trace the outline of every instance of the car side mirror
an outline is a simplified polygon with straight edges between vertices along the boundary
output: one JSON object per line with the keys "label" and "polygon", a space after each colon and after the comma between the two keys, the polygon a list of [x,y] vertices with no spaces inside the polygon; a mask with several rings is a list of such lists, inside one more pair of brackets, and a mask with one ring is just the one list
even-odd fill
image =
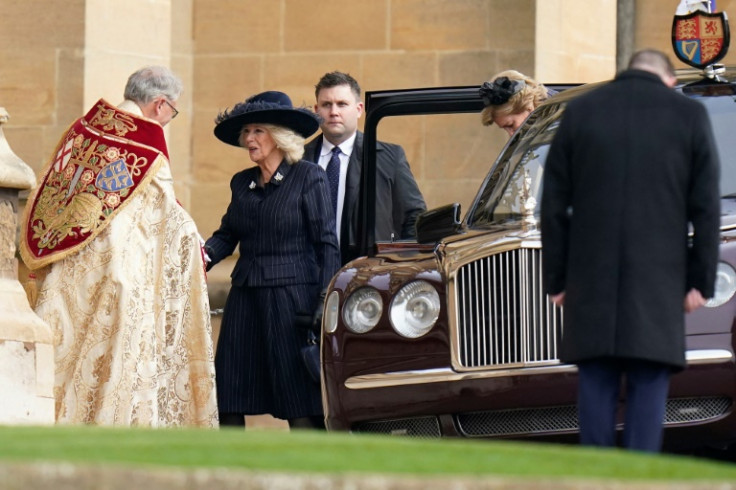
{"label": "car side mirror", "polygon": [[418,216],[415,224],[417,241],[419,243],[434,243],[445,237],[459,233],[461,229],[461,223],[460,214],[461,206],[458,202],[426,211]]}

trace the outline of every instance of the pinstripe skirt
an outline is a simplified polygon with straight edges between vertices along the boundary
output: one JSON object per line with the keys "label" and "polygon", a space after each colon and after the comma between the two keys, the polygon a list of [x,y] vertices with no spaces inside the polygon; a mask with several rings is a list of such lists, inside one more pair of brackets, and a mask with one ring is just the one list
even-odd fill
{"label": "pinstripe skirt", "polygon": [[276,287],[232,287],[227,298],[215,358],[218,404],[220,413],[269,414],[281,419],[289,419],[322,414],[321,394],[319,385],[313,382],[306,371],[300,351],[307,342],[306,330],[295,326],[296,312],[313,312],[316,306],[317,296],[316,285],[293,285]]}

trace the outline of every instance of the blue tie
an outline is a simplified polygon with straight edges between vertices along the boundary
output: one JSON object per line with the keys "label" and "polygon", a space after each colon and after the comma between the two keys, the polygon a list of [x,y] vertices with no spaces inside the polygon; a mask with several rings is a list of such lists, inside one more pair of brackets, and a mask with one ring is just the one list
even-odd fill
{"label": "blue tie", "polygon": [[340,175],[340,162],[339,155],[341,152],[339,147],[335,146],[332,150],[332,155],[328,164],[326,170],[334,212],[337,213],[338,191]]}

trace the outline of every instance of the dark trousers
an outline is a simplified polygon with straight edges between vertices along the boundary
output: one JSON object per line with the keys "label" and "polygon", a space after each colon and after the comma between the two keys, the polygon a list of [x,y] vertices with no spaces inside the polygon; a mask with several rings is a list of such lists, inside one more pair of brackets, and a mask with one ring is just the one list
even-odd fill
{"label": "dark trousers", "polygon": [[616,415],[621,385],[625,381],[626,390],[623,446],[630,449],[652,452],[661,451],[663,426],[670,373],[670,368],[662,364],[638,360],[618,359],[603,359],[583,362],[578,365],[579,376],[578,408],[580,428],[580,443],[584,445],[601,446],[614,446],[616,442]]}

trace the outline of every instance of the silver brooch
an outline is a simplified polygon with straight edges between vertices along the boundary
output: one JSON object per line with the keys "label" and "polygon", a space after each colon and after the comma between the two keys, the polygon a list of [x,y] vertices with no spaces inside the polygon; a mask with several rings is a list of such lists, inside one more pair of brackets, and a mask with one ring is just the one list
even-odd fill
{"label": "silver brooch", "polygon": [[256,186],[256,185],[255,181],[251,181],[250,186],[249,184],[249,189],[253,190]]}
{"label": "silver brooch", "polygon": [[283,179],[283,175],[279,172],[277,172],[274,177],[275,180],[279,182]]}

